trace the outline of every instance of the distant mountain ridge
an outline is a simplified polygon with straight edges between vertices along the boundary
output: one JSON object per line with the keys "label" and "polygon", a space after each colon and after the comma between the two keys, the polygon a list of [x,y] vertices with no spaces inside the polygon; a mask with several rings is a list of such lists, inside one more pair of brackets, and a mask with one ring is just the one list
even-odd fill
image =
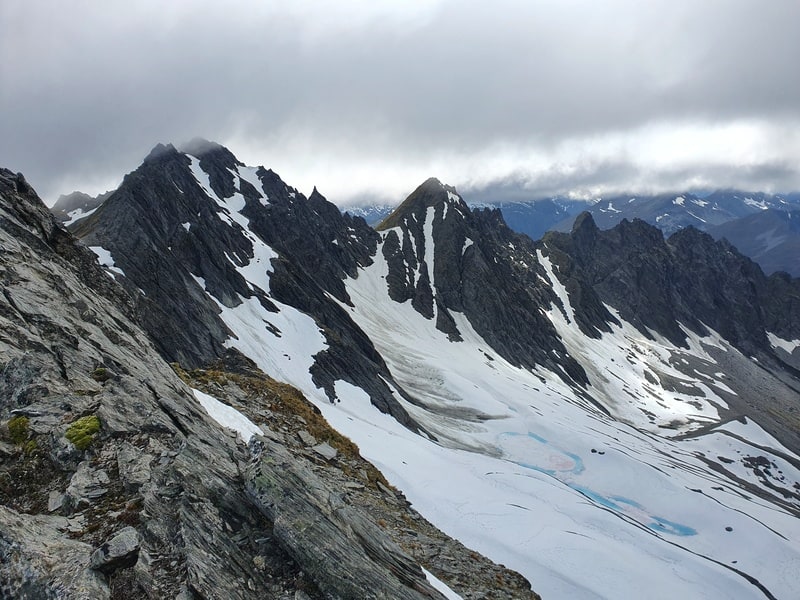
{"label": "distant mountain ridge", "polygon": [[68,224],[74,221],[87,216],[107,199],[111,192],[111,190],[94,197],[79,191],[76,191],[69,194],[61,195],[51,209],[56,219],[63,223]]}
{"label": "distant mountain ridge", "polygon": [[[681,229],[690,226],[711,233],[717,240],[726,237],[745,254],[760,264],[767,274],[783,270],[795,275],[800,274],[800,259],[795,251],[798,246],[795,231],[787,226],[785,213],[800,210],[800,194],[773,194],[727,190],[717,190],[708,194],[672,193],[653,195],[622,194],[610,198],[583,200],[560,197],[525,200],[520,198],[521,192],[517,191],[512,199],[502,199],[511,193],[501,189],[495,191],[500,199],[494,200],[491,195],[492,191],[479,193],[480,200],[465,199],[471,208],[496,208],[502,211],[505,222],[516,232],[526,234],[534,240],[541,239],[548,230],[569,232],[577,215],[585,210],[591,213],[599,229],[610,229],[623,220],[640,219],[660,229],[667,237]],[[382,205],[347,207],[347,212],[364,216],[369,225],[376,225],[391,212],[390,207]],[[781,237],[759,243],[752,240],[767,240],[773,232]],[[771,217],[757,216],[762,213],[775,215]]]}
{"label": "distant mountain ridge", "polygon": [[716,239],[727,239],[743,253],[759,263],[766,273],[784,271],[795,277],[800,277],[800,210],[781,210],[770,208],[765,210],[709,228],[708,232]]}

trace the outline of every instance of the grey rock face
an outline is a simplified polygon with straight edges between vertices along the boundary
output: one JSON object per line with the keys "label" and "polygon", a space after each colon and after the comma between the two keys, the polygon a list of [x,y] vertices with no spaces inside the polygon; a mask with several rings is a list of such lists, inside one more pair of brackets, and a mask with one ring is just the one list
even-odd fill
{"label": "grey rock face", "polygon": [[118,570],[134,566],[138,559],[140,547],[139,537],[135,528],[129,526],[122,529],[95,551],[90,557],[90,568],[108,575]]}
{"label": "grey rock face", "polygon": [[[514,233],[505,225],[499,210],[471,211],[454,189],[430,178],[410,195],[377,229],[387,230],[382,251],[389,268],[387,277],[388,293],[393,300],[400,302],[410,299],[415,309],[429,320],[436,316],[435,326],[455,341],[461,338],[450,311],[457,311],[466,315],[475,329],[497,352],[511,363],[531,368],[539,364],[560,374],[571,383],[586,383],[586,376],[581,367],[568,354],[542,309],[558,301],[550,288],[543,283],[543,271],[536,259],[535,250],[529,238]],[[426,248],[432,241],[434,248]]]}
{"label": "grey rock face", "polygon": [[[325,333],[328,347],[317,355],[311,371],[315,384],[324,389],[332,402],[336,399],[334,382],[342,378],[366,390],[374,405],[415,431],[418,427],[396,400],[386,382],[399,388],[372,343],[337,302],[350,303],[342,279],[356,275],[358,267],[371,264],[379,236],[360,218],[344,215],[316,191],[307,198],[283,182],[277,174],[262,167],[257,172],[261,190],[244,180],[237,184],[233,173],[243,166],[226,148],[198,139],[188,146],[209,178],[210,191],[225,199],[239,193],[245,202],[240,214],[249,221],[247,234],[201,186],[190,169],[191,159],[171,146],[158,146],[137,170],[126,176],[122,184],[92,216],[78,222],[72,230],[88,246],[98,245],[110,251],[117,265],[126,275],[120,279],[136,299],[136,318],[155,340],[159,351],[166,359],[192,368],[206,364],[225,356],[224,342],[230,335],[211,296],[224,306],[233,307],[254,296],[268,311],[278,311],[273,298],[312,316]],[[247,265],[254,255],[252,235],[271,246],[280,256],[262,269],[272,269],[267,288],[251,287],[234,267]]]}
{"label": "grey rock face", "polygon": [[105,470],[92,468],[88,461],[84,461],[79,464],[76,472],[74,473],[66,490],[66,504],[73,510],[80,509],[92,504],[108,492],[108,486],[110,482],[108,475]]}
{"label": "grey rock face", "polygon": [[[295,578],[300,571],[277,544],[259,545],[256,540],[270,538],[272,526],[246,497],[238,461],[246,461],[245,453],[207,415],[126,313],[133,314],[128,296],[55,221],[22,178],[0,170],[0,275],[3,284],[0,305],[0,420],[6,423],[14,411],[26,413],[30,451],[15,450],[0,466],[4,481],[14,481],[14,486],[0,485],[0,545],[5,558],[0,565],[3,598],[104,598],[122,586],[126,598],[173,597],[184,587],[201,596],[256,597],[256,590],[270,590]],[[121,568],[104,579],[88,569],[92,550],[128,523],[137,524],[141,534],[140,559],[135,568]],[[96,414],[102,427],[90,446],[79,452],[63,438],[66,425],[85,415]],[[48,511],[52,491],[54,499],[64,492],[71,510],[80,510],[72,519],[21,514]],[[274,567],[258,571],[251,560],[257,555],[272,557]],[[114,378],[95,380],[99,364],[114,372]]]}
{"label": "grey rock face", "polygon": [[119,446],[117,452],[117,465],[121,479],[124,481],[128,492],[134,492],[139,490],[150,481],[151,474],[150,461],[150,455],[142,452],[131,444],[127,442],[122,442]]}
{"label": "grey rock face", "polygon": [[356,511],[309,469],[291,458],[283,447],[265,440],[258,459],[248,470],[248,491],[254,501],[275,526],[274,531],[289,552],[307,571],[326,595],[333,598],[401,599],[441,598],[440,594],[431,587],[419,566],[388,538],[384,532]]}
{"label": "grey rock face", "polygon": [[73,598],[77,600],[109,599],[110,591],[103,577],[88,568],[88,557],[92,549],[88,544],[68,538],[65,534],[66,520],[62,518],[22,514],[0,505],[0,597],[27,600]]}

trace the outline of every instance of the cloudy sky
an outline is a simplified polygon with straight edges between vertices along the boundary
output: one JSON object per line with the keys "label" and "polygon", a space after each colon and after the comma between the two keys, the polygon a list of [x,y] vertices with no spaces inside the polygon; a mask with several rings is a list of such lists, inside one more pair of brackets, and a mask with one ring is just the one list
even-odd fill
{"label": "cloudy sky", "polygon": [[94,194],[113,187],[159,142],[182,143],[198,135],[226,145],[246,164],[265,164],[307,194],[313,185],[338,205],[366,197],[397,202],[429,175],[458,186],[463,195],[500,182],[527,190],[532,197],[561,193],[585,195],[736,186],[752,190],[781,191],[800,190],[800,0],[502,0],[473,2],[438,0],[237,1],[173,0],[1,0],[0,5],[0,165],[22,172],[48,203],[74,188]]}

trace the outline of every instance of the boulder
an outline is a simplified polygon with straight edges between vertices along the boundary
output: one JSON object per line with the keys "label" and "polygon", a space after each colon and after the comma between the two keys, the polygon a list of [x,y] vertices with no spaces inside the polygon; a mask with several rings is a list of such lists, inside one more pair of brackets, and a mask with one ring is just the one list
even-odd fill
{"label": "boulder", "polygon": [[103,544],[92,554],[90,561],[90,568],[108,575],[118,570],[134,566],[139,558],[140,542],[138,532],[132,527],[128,526],[124,528]]}

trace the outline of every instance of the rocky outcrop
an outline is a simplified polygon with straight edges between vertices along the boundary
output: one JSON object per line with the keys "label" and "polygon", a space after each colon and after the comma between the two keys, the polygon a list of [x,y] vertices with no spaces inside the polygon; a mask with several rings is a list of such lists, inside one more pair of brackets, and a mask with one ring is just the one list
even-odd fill
{"label": "rocky outcrop", "polygon": [[67,598],[109,598],[108,587],[102,576],[88,568],[87,558],[93,547],[83,542],[70,539],[66,536],[67,520],[62,517],[22,514],[0,505],[0,597],[25,600]]}
{"label": "rocky outcrop", "polygon": [[635,325],[647,337],[656,332],[680,347],[686,344],[686,334],[682,326],[706,336],[710,327],[747,355],[769,355],[773,353],[765,332],[779,332],[786,339],[796,339],[800,334],[800,317],[791,308],[797,297],[798,281],[785,276],[766,277],[758,266],[725,241],[716,241],[709,235],[690,227],[679,231],[666,240],[658,229],[640,220],[624,221],[606,232],[598,229],[589,213],[583,213],[577,218],[571,234],[549,232],[538,245],[555,265],[558,278],[567,287],[578,323],[585,332],[602,328],[614,319],[602,306],[602,302],[615,308],[623,319]]}
{"label": "rocky outcrop", "polygon": [[135,528],[128,526],[122,529],[101,545],[90,557],[90,568],[105,574],[109,575],[120,569],[124,569],[134,566],[138,560],[140,545],[139,535]]}
{"label": "rocky outcrop", "polygon": [[440,596],[428,583],[420,567],[408,556],[376,525],[346,503],[341,494],[327,485],[306,466],[291,457],[281,445],[266,439],[258,449],[257,459],[247,472],[248,492],[263,512],[274,524],[274,534],[317,583],[321,590],[331,597],[375,599],[409,599],[436,598]]}
{"label": "rocky outcrop", "polygon": [[513,233],[505,224],[498,210],[471,211],[454,189],[430,178],[413,192],[377,229],[385,231],[382,252],[389,268],[387,279],[389,297],[398,302],[411,301],[415,309],[426,318],[435,319],[435,326],[456,341],[461,337],[451,312],[464,313],[475,329],[500,355],[513,364],[531,368],[542,366],[555,372],[571,383],[583,384],[587,380],[582,368],[570,357],[542,310],[558,300],[545,282],[543,269],[537,262],[534,248],[529,238]]}
{"label": "rocky outcrop", "polygon": [[[246,453],[208,417],[185,386],[157,354],[146,336],[119,308],[130,309],[133,304],[96,261],[59,226],[22,178],[0,171],[0,224],[2,291],[0,302],[0,417],[4,430],[16,433],[4,442],[15,444],[15,452],[2,464],[0,482],[0,536],[8,560],[0,570],[6,597],[64,597],[121,598],[174,597],[183,589],[209,598],[221,593],[236,599],[256,595],[255,590],[284,590],[300,570],[277,544],[265,545],[256,541],[270,536],[271,524],[259,514],[246,495],[238,464],[246,462]],[[134,566],[122,561],[112,573],[88,572],[93,552],[127,524],[136,528],[142,543]],[[72,425],[89,414],[96,417],[100,431],[79,447],[66,437]],[[259,555],[280,557],[273,571],[255,569],[253,558]],[[131,462],[131,448],[136,448],[137,460]],[[6,563],[19,565],[19,569],[5,569]]]}

